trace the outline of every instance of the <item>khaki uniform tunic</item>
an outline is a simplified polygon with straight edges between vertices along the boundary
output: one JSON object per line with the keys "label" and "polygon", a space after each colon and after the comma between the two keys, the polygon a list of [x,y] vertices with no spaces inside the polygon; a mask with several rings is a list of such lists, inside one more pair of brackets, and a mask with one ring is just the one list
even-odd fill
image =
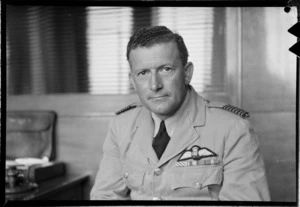
{"label": "khaki uniform tunic", "polygon": [[[191,88],[189,100],[182,116],[181,127],[176,128],[165,151],[159,161],[152,146],[154,127],[151,112],[144,107],[138,107],[125,112],[117,116],[111,121],[107,137],[103,146],[103,154],[96,180],[91,192],[91,199],[96,200],[108,199],[157,200],[212,200],[269,201],[270,197],[268,187],[263,160],[259,150],[259,141],[247,120],[235,114],[222,109],[215,103],[208,103]],[[195,145],[209,150],[215,153],[214,162],[208,164],[203,162],[195,165],[178,166],[178,160],[185,151],[190,149]]]}

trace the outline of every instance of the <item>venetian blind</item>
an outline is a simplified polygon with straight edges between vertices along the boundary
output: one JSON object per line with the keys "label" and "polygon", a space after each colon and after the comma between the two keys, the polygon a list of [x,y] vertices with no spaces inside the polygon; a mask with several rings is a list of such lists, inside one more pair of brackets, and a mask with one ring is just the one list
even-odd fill
{"label": "venetian blind", "polygon": [[194,73],[192,84],[198,92],[209,91],[222,91],[224,86],[224,74],[222,65],[224,65],[224,39],[224,33],[221,26],[225,24],[221,9],[217,13],[215,8],[165,7],[42,7],[18,7],[8,6],[7,11],[7,58],[8,90],[9,94],[33,94],[66,93],[116,94],[128,94],[134,91],[130,83],[128,75],[130,70],[126,58],[126,47],[131,34],[139,27],[153,25],[165,25],[183,36],[190,55],[189,61],[194,63]]}
{"label": "venetian blind", "polygon": [[131,34],[133,24],[132,9],[131,7],[87,7],[88,17],[87,39],[88,43],[88,58],[89,66],[88,70],[90,85],[89,91],[93,94],[124,94],[128,93],[132,90],[128,76],[129,72],[129,66],[126,59],[126,46]]}
{"label": "venetian blind", "polygon": [[60,93],[69,93],[88,92],[88,88],[86,52],[86,11],[84,7],[66,7],[44,6],[8,6],[6,11],[7,13],[6,31],[7,43],[7,58],[8,90],[9,94],[37,94]]}
{"label": "venetian blind", "polygon": [[[128,77],[129,67],[125,56],[127,43],[134,30],[142,26],[157,25],[164,25],[177,32],[183,36],[190,55],[188,60],[194,63],[194,75],[191,83],[198,92],[204,92],[223,91],[224,85],[224,69],[219,65],[223,65],[222,52],[222,32],[220,32],[219,21],[222,17],[222,12],[216,12],[216,8],[200,7],[161,7],[145,8],[133,7],[88,7],[88,26],[89,72],[90,92],[96,94],[110,93],[114,94],[131,93],[133,90]],[[216,58],[213,61],[212,57]]]}

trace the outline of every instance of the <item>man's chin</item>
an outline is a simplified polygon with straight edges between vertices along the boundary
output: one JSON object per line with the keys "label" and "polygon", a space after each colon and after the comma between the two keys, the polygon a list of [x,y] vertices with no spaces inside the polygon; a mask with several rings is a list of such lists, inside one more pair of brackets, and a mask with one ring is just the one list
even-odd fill
{"label": "man's chin", "polygon": [[156,114],[161,115],[159,114],[164,115],[168,115],[172,110],[170,108],[170,104],[167,103],[167,101],[160,102],[146,101],[148,102],[144,103],[143,104],[147,109]]}
{"label": "man's chin", "polygon": [[168,107],[167,108],[166,103],[153,103],[153,102],[147,105],[149,106],[148,109],[155,113],[165,113],[163,112],[167,111]]}
{"label": "man's chin", "polygon": [[170,108],[165,108],[161,107],[159,108],[151,107],[153,108],[148,109],[155,114],[160,117],[168,117],[171,113],[169,109]]}

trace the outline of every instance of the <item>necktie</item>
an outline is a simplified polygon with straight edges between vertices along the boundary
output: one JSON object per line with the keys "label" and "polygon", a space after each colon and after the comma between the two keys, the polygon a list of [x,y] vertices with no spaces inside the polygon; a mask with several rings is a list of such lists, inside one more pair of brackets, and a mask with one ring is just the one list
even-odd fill
{"label": "necktie", "polygon": [[163,120],[160,124],[160,126],[159,130],[157,134],[154,138],[153,144],[152,145],[157,155],[158,159],[160,159],[170,139],[169,135],[167,133],[164,121]]}

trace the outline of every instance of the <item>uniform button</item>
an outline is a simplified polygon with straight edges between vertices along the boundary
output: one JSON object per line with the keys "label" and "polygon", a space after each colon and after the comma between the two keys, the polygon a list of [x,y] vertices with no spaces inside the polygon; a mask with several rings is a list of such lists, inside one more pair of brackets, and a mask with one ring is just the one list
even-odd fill
{"label": "uniform button", "polygon": [[154,174],[157,176],[161,175],[162,171],[162,169],[158,168],[157,167],[154,171]]}
{"label": "uniform button", "polygon": [[197,189],[201,189],[201,184],[197,182],[195,185],[195,186]]}
{"label": "uniform button", "polygon": [[153,200],[162,200],[162,198],[160,197],[153,197]]}
{"label": "uniform button", "polygon": [[123,175],[123,177],[127,179],[129,175],[127,172],[124,172]]}

